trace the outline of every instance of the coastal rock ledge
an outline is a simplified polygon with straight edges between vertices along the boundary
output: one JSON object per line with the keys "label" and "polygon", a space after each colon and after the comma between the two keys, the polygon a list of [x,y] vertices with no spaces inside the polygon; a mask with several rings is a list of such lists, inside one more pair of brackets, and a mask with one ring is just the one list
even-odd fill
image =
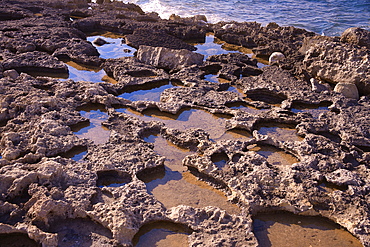
{"label": "coastal rock ledge", "polygon": [[[351,239],[343,245],[370,247],[370,32],[359,28],[348,29],[341,37],[324,37],[296,27],[282,27],[275,23],[268,24],[227,22],[212,24],[203,16],[184,18],[174,15],[168,20],[162,19],[155,13],[144,13],[138,5],[122,2],[75,0],[68,1],[46,0],[15,1],[1,0],[0,5],[0,246],[83,246],[105,246],[132,247],[158,224],[172,233],[169,238],[185,236],[184,246],[263,246],[268,237],[259,215],[280,214],[327,221]],[[88,41],[89,36],[120,37],[122,43],[137,51],[124,57],[103,58],[99,49],[107,47],[112,42],[100,42],[101,47]],[[194,45],[205,43],[210,33],[223,44],[225,54],[205,54]],[[75,71],[105,75],[100,82],[69,78]],[[279,53],[279,59],[267,65],[269,55]],[[179,203],[167,204],[167,200],[184,199]],[[247,49],[252,49],[254,56],[242,53]],[[336,245],[335,238],[329,244]]]}

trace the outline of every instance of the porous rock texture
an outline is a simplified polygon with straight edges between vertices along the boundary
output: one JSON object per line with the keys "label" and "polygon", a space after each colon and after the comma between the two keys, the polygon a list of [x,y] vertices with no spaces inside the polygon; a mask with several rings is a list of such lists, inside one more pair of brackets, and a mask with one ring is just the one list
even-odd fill
{"label": "porous rock texture", "polygon": [[[284,210],[297,214],[323,216],[339,224],[357,237],[364,246],[370,246],[370,169],[370,102],[368,84],[368,44],[365,38],[356,39],[344,34],[342,39],[326,37],[315,38],[313,33],[292,27],[281,27],[273,22],[264,27],[257,23],[206,23],[203,18],[182,18],[174,16],[168,20],[163,20],[154,13],[145,14],[138,6],[121,2],[90,4],[85,1],[63,1],[43,0],[26,2],[3,0],[0,5],[0,237],[6,236],[33,246],[133,246],[132,240],[142,226],[156,221],[177,223],[192,230],[188,238],[189,246],[259,246],[253,232],[252,217],[261,212]],[[205,61],[166,68],[155,63],[144,63],[135,57],[103,60],[94,46],[85,39],[87,34],[97,32],[117,32],[138,43],[144,40],[146,46],[152,49],[168,49],[159,46],[163,32],[169,40],[180,40],[177,47],[169,47],[173,53],[180,52],[186,40],[204,41],[207,32],[212,32],[223,41],[253,49],[256,55],[267,56],[274,52],[282,52],[286,58],[275,65],[257,68],[257,60],[243,54],[226,54],[210,56]],[[181,161],[191,173],[225,193],[228,199],[240,208],[240,214],[230,214],[214,205],[202,208],[183,205],[167,208],[153,195],[147,191],[142,176],[163,167],[166,158],[155,152],[155,144],[144,141],[150,135],[159,135],[177,146],[194,151]],[[207,130],[197,128],[184,130],[169,127],[158,118],[148,121],[135,114],[129,114],[129,109],[143,114],[154,109],[173,117],[188,108],[203,110],[215,116],[223,115],[224,131],[241,129],[250,133],[251,138],[212,140]],[[98,66],[117,80],[118,84],[63,80],[51,77],[60,72],[66,73],[65,59],[83,64]],[[101,124],[111,132],[107,143],[96,144],[90,139],[77,137],[78,126],[88,124],[90,120],[82,116],[80,110],[91,106],[104,109],[110,117]],[[171,80],[181,85],[162,91],[160,102],[144,101],[131,101],[118,96],[123,92],[150,87]],[[310,80],[325,83],[353,83],[359,88],[360,100],[347,98],[325,86],[325,90],[313,89]],[[272,146],[296,158],[297,162],[287,166],[274,164],[255,150],[255,146]],[[293,125],[300,138],[288,139],[261,133],[261,125]],[[303,105],[311,107],[330,106],[318,115],[296,109]],[[78,161],[70,158],[70,153],[79,148],[86,150],[86,156]],[[137,36],[144,30],[162,30],[150,34],[152,42]],[[223,79],[221,84],[204,79],[207,74],[214,74]],[[226,161],[222,167],[213,162],[213,157],[222,154]],[[338,189],[323,190],[322,183]],[[9,73],[13,68],[20,74],[12,77]],[[39,72],[47,72],[49,76],[40,76]],[[232,107],[241,104],[245,109]]]}

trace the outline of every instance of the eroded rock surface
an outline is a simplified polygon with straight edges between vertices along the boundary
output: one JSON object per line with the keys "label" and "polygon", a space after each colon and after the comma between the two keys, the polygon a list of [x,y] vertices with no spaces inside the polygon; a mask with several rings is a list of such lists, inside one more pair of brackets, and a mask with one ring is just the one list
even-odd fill
{"label": "eroded rock surface", "polygon": [[[259,23],[227,23],[207,24],[204,17],[183,18],[176,16],[164,21],[154,13],[145,14],[137,5],[119,2],[88,5],[85,1],[61,1],[44,0],[36,2],[0,1],[0,161],[0,237],[11,239],[17,237],[29,245],[58,246],[132,246],[132,240],[142,227],[157,221],[180,224],[190,229],[188,246],[259,246],[253,231],[252,217],[261,212],[285,210],[300,215],[312,215],[326,217],[348,230],[365,246],[370,246],[369,175],[370,153],[370,102],[368,86],[368,49],[365,32],[347,32],[341,39],[328,37],[312,38],[315,34],[292,27],[280,27],[272,22],[264,28]],[[178,165],[226,195],[229,202],[240,208],[231,214],[214,205],[203,207],[184,205],[166,208],[148,189],[142,177],[164,168],[168,159],[156,152],[155,144],[147,140],[151,136],[160,137],[179,148],[192,151]],[[195,54],[186,40],[204,41],[206,31],[212,31],[223,41],[253,49],[257,56],[268,56],[274,52],[282,52],[286,58],[274,65],[259,68],[257,60],[240,53],[213,55],[204,60],[202,55],[197,55],[196,63],[169,59],[170,64],[142,58],[140,50]],[[86,40],[86,35],[95,31],[125,34],[128,42],[149,46],[140,46],[138,57],[102,59],[94,46]],[[50,77],[40,77],[36,72],[68,73],[64,60],[97,66],[119,82],[116,84],[54,79]],[[94,122],[81,113],[98,108],[107,116],[99,127],[109,132],[109,138],[98,144],[87,138],[81,138],[75,133]],[[152,88],[169,80],[177,82],[178,86],[165,89],[159,101],[132,101],[119,97],[122,92]],[[332,90],[328,83],[354,83],[360,91],[360,98],[352,99]],[[160,39],[149,42],[141,30],[161,30],[168,43],[176,39],[177,44],[158,46]],[[207,116],[202,128],[184,128],[184,124],[195,111]],[[290,164],[277,163],[265,150],[276,150],[292,157]],[[87,154],[78,161],[68,154],[82,148]],[[222,79],[217,83],[205,78],[210,74]],[[209,126],[211,122],[217,124],[217,131]]]}

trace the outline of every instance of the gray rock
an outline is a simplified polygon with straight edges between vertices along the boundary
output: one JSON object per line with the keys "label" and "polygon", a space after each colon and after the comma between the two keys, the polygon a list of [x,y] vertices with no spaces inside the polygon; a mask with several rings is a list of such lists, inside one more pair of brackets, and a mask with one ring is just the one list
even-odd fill
{"label": "gray rock", "polygon": [[325,91],[330,91],[330,86],[326,84],[321,83],[323,82],[318,82],[315,78],[311,78],[310,80],[312,88],[312,91],[319,92],[317,93]]}
{"label": "gray rock", "polygon": [[127,86],[150,85],[168,80],[169,76],[163,69],[159,69],[147,64],[139,62],[137,58],[133,57],[125,57],[117,59],[107,59],[102,66],[106,72],[119,82],[116,86],[117,88],[122,89]]}
{"label": "gray rock", "polygon": [[347,83],[339,83],[335,85],[334,91],[343,94],[345,97],[358,100],[359,98],[359,93],[356,85],[355,84]]}
{"label": "gray rock", "polygon": [[127,44],[138,49],[142,45],[148,46],[159,47],[163,47],[173,49],[185,49],[191,51],[195,51],[196,49],[195,47],[185,42],[180,39],[168,34],[163,31],[154,30],[150,29],[138,29],[140,30],[135,30],[133,34],[127,35],[125,37]]}
{"label": "gray rock", "polygon": [[19,74],[16,70],[12,69],[11,70],[7,70],[3,72],[3,75],[6,77],[10,77],[12,79],[17,79],[19,76]]}
{"label": "gray rock", "polygon": [[351,27],[353,28],[349,28],[344,31],[341,36],[341,41],[347,43],[349,43],[355,45],[363,46],[369,49],[370,49],[370,31],[356,27]]}
{"label": "gray rock", "polygon": [[189,66],[195,64],[199,65],[203,63],[204,56],[202,54],[196,53],[183,49],[177,50],[161,47],[140,46],[139,50],[137,52],[137,56],[139,60],[147,64],[160,68],[171,70],[175,69],[176,70],[180,69],[186,66]]}
{"label": "gray rock", "polygon": [[92,43],[96,45],[101,46],[105,44],[110,43],[108,42],[102,38],[99,37],[95,39]]}
{"label": "gray rock", "polygon": [[33,73],[68,73],[68,69],[66,65],[61,61],[54,57],[44,52],[35,51],[31,52],[28,52],[15,55],[11,54],[6,54],[4,61],[1,62],[3,66],[4,70],[15,69],[20,72]]}
{"label": "gray rock", "polygon": [[311,76],[320,79],[320,80],[330,82],[335,84],[340,83],[351,83],[356,85],[360,94],[365,95],[370,94],[370,51],[366,49],[359,49],[351,45],[324,40],[311,43],[306,51],[304,60],[303,61],[304,65]]}
{"label": "gray rock", "polygon": [[278,62],[282,60],[286,57],[285,56],[283,53],[279,52],[274,52],[270,55],[269,60],[269,64],[272,65],[274,63],[280,63]]}

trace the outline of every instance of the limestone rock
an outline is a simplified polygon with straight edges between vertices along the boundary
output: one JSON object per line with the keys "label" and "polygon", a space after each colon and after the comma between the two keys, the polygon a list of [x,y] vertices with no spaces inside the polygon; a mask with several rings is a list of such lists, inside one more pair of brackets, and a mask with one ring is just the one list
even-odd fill
{"label": "limestone rock", "polygon": [[194,64],[198,64],[198,65],[202,64],[204,56],[201,54],[182,49],[181,50],[177,50],[161,47],[140,46],[139,50],[137,52],[137,56],[139,60],[143,62],[154,66],[160,68],[171,70],[176,69],[174,70],[180,69],[186,66],[189,66]]}
{"label": "limestone rock", "polygon": [[147,64],[140,62],[137,58],[133,57],[123,57],[125,58],[113,59],[107,59],[102,66],[106,72],[119,82],[116,86],[120,91],[127,86],[152,85],[156,83],[160,83],[169,79],[169,75],[162,69],[159,69]]}
{"label": "limestone rock", "polygon": [[369,49],[370,49],[370,31],[361,28],[353,27],[351,28],[349,28],[344,31],[341,36],[341,41],[347,43],[353,44],[354,45],[363,46]]}
{"label": "limestone rock", "polygon": [[64,73],[68,73],[68,69],[66,65],[62,62],[46,53],[37,51],[29,52],[14,55],[7,55],[5,60],[1,62],[5,70],[14,69],[19,72],[34,73],[59,73],[63,74]]}
{"label": "limestone rock", "polygon": [[194,46],[190,45],[179,39],[162,31],[156,31],[149,29],[140,29],[134,31],[134,33],[125,37],[127,44],[133,47],[138,48],[143,45],[147,46],[158,47],[164,47],[172,49],[185,49],[191,51],[195,51],[196,49]]}
{"label": "limestone rock", "polygon": [[108,43],[107,41],[102,38],[99,37],[97,38],[93,41],[93,44],[100,46],[101,46]]}
{"label": "limestone rock", "polygon": [[285,55],[283,53],[279,52],[274,52],[270,55],[269,60],[269,64],[272,65],[273,63],[277,63],[285,58]]}
{"label": "limestone rock", "polygon": [[345,97],[358,100],[359,99],[359,95],[357,87],[355,84],[345,83],[339,83],[335,85],[334,91],[343,94]]}
{"label": "limestone rock", "polygon": [[318,92],[329,91],[330,91],[330,86],[321,82],[318,82],[315,78],[311,78],[310,81],[312,87],[312,91]]}
{"label": "limestone rock", "polygon": [[17,79],[19,75],[19,74],[16,70],[12,69],[13,70],[7,70],[3,72],[3,75],[11,78],[12,79]]}
{"label": "limestone rock", "polygon": [[303,61],[305,67],[312,77],[315,77],[321,80],[337,84],[338,83],[349,83],[356,84],[360,95],[366,95],[370,94],[370,51],[366,49],[359,49],[353,46],[325,40],[322,41],[314,42],[310,47],[305,54],[305,57]]}

